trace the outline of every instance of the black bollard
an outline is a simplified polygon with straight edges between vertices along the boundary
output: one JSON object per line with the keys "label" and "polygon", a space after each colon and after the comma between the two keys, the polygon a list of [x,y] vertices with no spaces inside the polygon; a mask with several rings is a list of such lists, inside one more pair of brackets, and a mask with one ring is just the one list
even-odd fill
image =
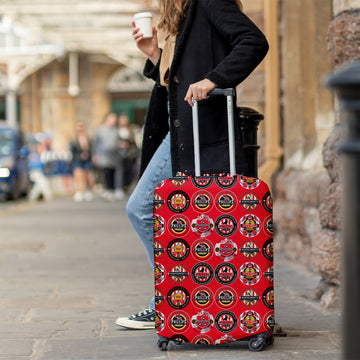
{"label": "black bollard", "polygon": [[260,147],[257,143],[257,135],[258,127],[260,123],[264,118],[262,114],[251,108],[245,107],[240,107],[236,109],[236,118],[239,122],[240,132],[242,139],[247,167],[247,171],[245,175],[251,177],[258,177],[258,151]]}
{"label": "black bollard", "polygon": [[343,278],[344,285],[343,290],[344,299],[343,304],[343,359],[350,360],[356,360],[360,358],[360,337],[359,332],[360,314],[360,196],[360,60],[346,65],[328,78],[326,83],[329,88],[333,90],[338,97],[340,102],[341,120],[343,131],[343,139],[338,150],[342,153],[343,175],[342,173],[343,201],[343,221],[342,225],[343,249],[343,260],[342,267],[344,271]]}

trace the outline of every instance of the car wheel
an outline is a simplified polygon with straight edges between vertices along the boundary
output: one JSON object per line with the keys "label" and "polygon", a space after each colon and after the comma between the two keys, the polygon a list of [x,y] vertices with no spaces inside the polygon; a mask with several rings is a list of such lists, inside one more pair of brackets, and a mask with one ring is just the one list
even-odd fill
{"label": "car wheel", "polygon": [[7,195],[7,199],[10,200],[17,200],[20,196],[20,185],[17,177],[15,177],[14,182],[14,187],[12,192]]}

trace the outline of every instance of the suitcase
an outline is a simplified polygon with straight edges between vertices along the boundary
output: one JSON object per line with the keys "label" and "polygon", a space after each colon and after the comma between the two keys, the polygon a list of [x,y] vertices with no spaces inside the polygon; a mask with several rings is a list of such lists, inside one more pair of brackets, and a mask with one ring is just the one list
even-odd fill
{"label": "suitcase", "polygon": [[272,198],[268,187],[262,180],[235,174],[235,167],[233,113],[233,89],[216,89],[215,95],[227,95],[229,138],[230,174],[206,175],[200,176],[198,110],[196,101],[193,110],[195,176],[183,176],[167,179],[159,183],[154,193],[154,266],[156,318],[156,329],[159,336],[158,347],[162,350],[166,350],[169,342],[204,344],[222,344],[240,340],[247,340],[251,351],[261,351],[266,344],[273,344],[274,312]]}

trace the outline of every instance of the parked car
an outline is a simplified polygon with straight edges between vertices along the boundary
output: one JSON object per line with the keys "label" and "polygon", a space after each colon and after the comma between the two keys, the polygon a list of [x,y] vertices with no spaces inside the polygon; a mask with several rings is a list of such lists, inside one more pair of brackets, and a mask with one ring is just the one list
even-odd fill
{"label": "parked car", "polygon": [[23,195],[24,197],[28,193],[30,186],[28,159],[27,159],[29,151],[26,145],[24,145],[24,140],[21,131],[16,128],[5,123],[0,125],[0,194],[5,194],[7,199],[16,199]]}

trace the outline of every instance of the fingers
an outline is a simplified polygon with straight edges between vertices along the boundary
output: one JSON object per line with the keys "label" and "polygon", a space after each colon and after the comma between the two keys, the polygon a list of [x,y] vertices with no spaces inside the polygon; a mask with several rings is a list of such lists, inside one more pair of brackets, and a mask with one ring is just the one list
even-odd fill
{"label": "fingers", "polygon": [[[137,28],[134,22],[132,22],[133,28],[132,34],[135,41],[138,43],[144,40],[143,35],[143,34],[138,26]],[[151,39],[147,39],[145,40],[157,41],[157,30],[155,26],[152,26],[153,35]]]}
{"label": "fingers", "polygon": [[135,36],[139,34],[140,32],[140,28],[136,27],[135,28],[135,24],[132,32],[132,34],[135,39]]}
{"label": "fingers", "polygon": [[216,87],[217,85],[211,81],[207,79],[204,79],[200,81],[189,86],[188,91],[184,99],[186,101],[192,106],[193,106],[193,100],[199,101],[201,100],[208,99],[209,97],[208,93]]}
{"label": "fingers", "polygon": [[192,93],[191,86],[190,86],[184,99],[184,100],[188,102],[190,106],[193,106],[194,104],[192,100],[193,96],[192,98]]}
{"label": "fingers", "polygon": [[189,88],[184,100],[186,101],[192,106],[194,105],[192,100],[200,101],[201,100],[207,99],[209,98],[208,94],[209,90],[204,86],[200,85],[196,83],[189,86]]}
{"label": "fingers", "polygon": [[143,39],[143,34],[141,33],[139,28],[134,28],[133,31],[133,38],[138,45]]}
{"label": "fingers", "polygon": [[143,35],[140,31],[140,28],[136,26],[134,21],[130,22],[132,23],[133,29],[132,34],[135,41],[141,40]]}

